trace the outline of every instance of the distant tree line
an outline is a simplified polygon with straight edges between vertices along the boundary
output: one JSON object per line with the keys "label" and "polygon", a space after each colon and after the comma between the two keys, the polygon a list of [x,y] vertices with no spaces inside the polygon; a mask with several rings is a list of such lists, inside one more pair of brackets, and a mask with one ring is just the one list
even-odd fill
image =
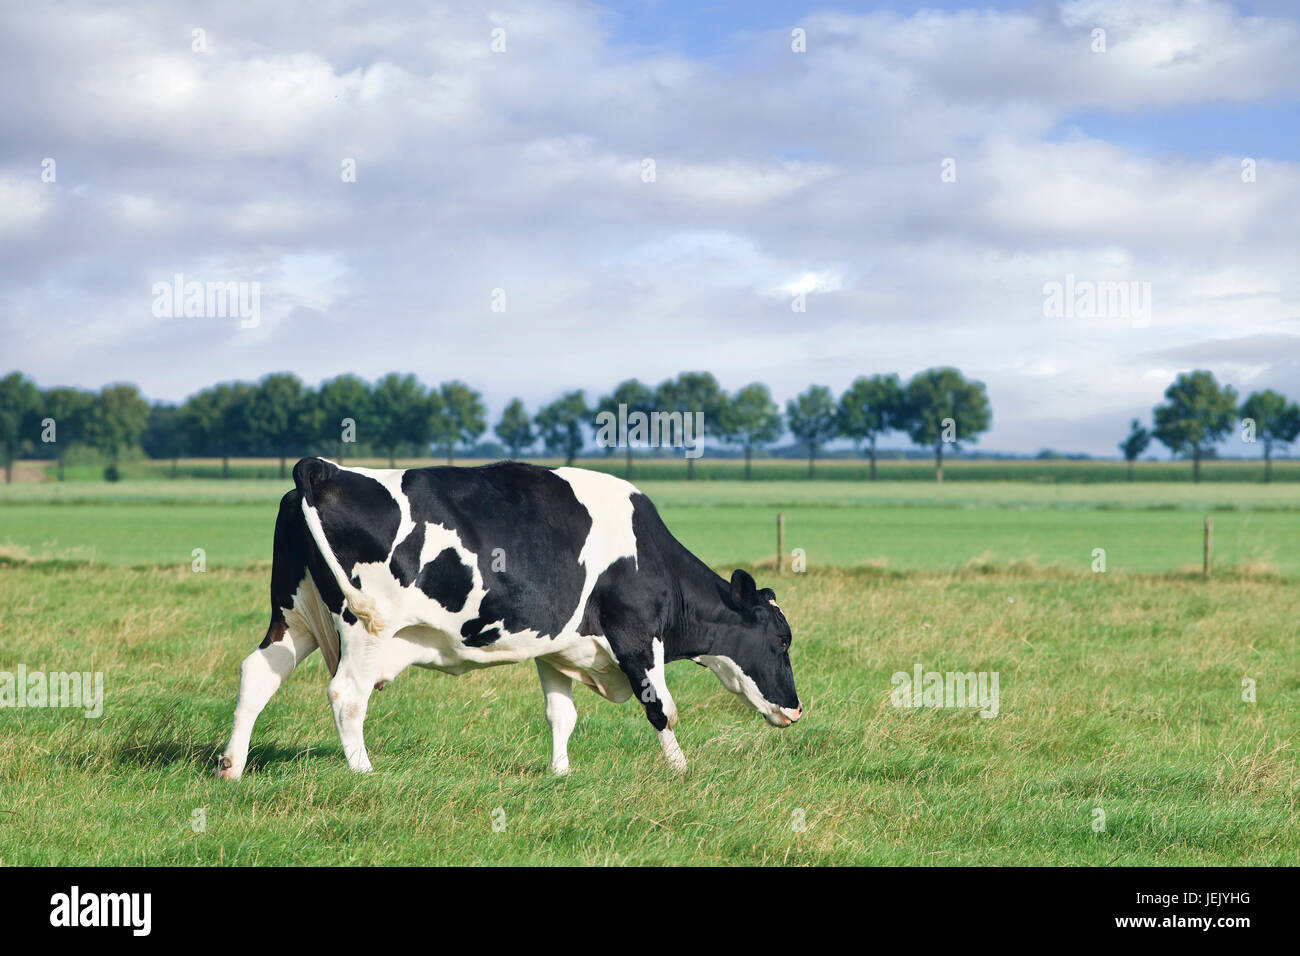
{"label": "distant tree line", "polygon": [[[70,449],[88,448],[107,461],[106,477],[116,478],[121,457],[138,450],[152,458],[176,461],[183,457],[220,458],[223,478],[228,476],[230,458],[278,457],[283,478],[290,460],[313,452],[333,457],[384,456],[392,466],[399,455],[423,457],[434,447],[452,464],[457,449],[474,445],[489,428],[481,394],[459,380],[429,388],[411,374],[391,373],[372,383],[347,373],[310,388],[292,373],[273,373],[256,382],[226,382],[205,388],[178,404],[146,401],[132,384],[110,384],[96,392],[64,387],[41,389],[17,371],[0,379],[0,435],[7,482],[12,479],[12,463],[20,454],[55,460],[60,481]],[[877,441],[896,431],[935,453],[936,479],[941,480],[945,447],[954,450],[991,427],[991,411],[983,383],[967,381],[956,368],[923,370],[905,384],[895,374],[860,377],[837,399],[828,387],[813,385],[780,409],[765,385],[755,382],[728,394],[708,372],[685,372],[654,387],[631,378],[591,403],[583,390],[570,391],[530,414],[520,398],[510,400],[493,430],[511,458],[542,448],[571,464],[597,432],[594,421],[601,412],[677,416],[702,414],[704,436],[733,446],[745,459],[745,477],[750,478],[753,454],[777,442],[788,430],[808,452],[808,475],[813,476],[817,454],[831,440],[847,438],[871,461],[870,476],[876,478]],[[626,471],[632,473],[634,448],[626,443]],[[687,458],[688,477],[693,477],[694,458]]]}
{"label": "distant tree line", "polygon": [[1193,481],[1201,481],[1201,459],[1214,456],[1214,447],[1239,426],[1243,442],[1263,444],[1266,483],[1272,479],[1272,456],[1275,447],[1288,444],[1300,437],[1300,406],[1271,389],[1254,392],[1239,404],[1237,391],[1230,385],[1220,385],[1210,371],[1197,370],[1180,374],[1165,392],[1165,402],[1153,409],[1153,427],[1149,430],[1137,419],[1131,420],[1129,433],[1118,446],[1128,464],[1129,480],[1133,478],[1133,465],[1154,439],[1165,445],[1174,455],[1190,458],[1193,463]]}
{"label": "distant tree line", "polygon": [[[12,462],[22,454],[56,461],[60,481],[71,449],[87,448],[106,462],[105,475],[114,479],[123,456],[140,453],[176,464],[181,457],[219,457],[225,478],[231,457],[278,457],[283,477],[289,460],[311,452],[337,458],[383,456],[393,465],[399,455],[422,457],[435,448],[453,464],[457,449],[473,446],[489,429],[482,395],[458,380],[427,388],[412,374],[391,373],[372,383],[347,373],[312,388],[290,373],[273,373],[256,382],[226,382],[203,389],[179,404],[146,401],[133,384],[109,384],[96,392],[67,387],[40,388],[18,371],[0,377],[0,444],[7,482],[12,480]],[[570,391],[531,414],[519,397],[510,400],[492,430],[510,457],[520,457],[541,448],[571,464],[596,432],[594,419],[602,413],[703,415],[704,436],[727,444],[743,455],[748,479],[754,454],[780,440],[787,430],[808,453],[808,474],[812,477],[818,452],[835,439],[848,439],[870,462],[869,476],[875,480],[878,441],[895,432],[934,453],[936,479],[942,481],[944,452],[957,449],[991,427],[991,411],[984,385],[949,367],[924,370],[905,383],[894,373],[859,377],[837,398],[826,386],[813,385],[780,408],[765,385],[754,382],[728,394],[708,372],[685,372],[654,387],[631,378],[590,404],[583,390]],[[1119,448],[1130,469],[1154,440],[1193,463],[1193,480],[1200,481],[1200,464],[1228,434],[1240,426],[1242,441],[1261,444],[1266,480],[1271,480],[1273,451],[1300,438],[1300,407],[1273,390],[1255,391],[1239,404],[1236,389],[1218,383],[1210,371],[1180,373],[1154,411],[1150,429],[1135,418]],[[625,443],[626,473],[632,474],[634,446]],[[694,459],[687,457],[688,477],[693,477]]]}

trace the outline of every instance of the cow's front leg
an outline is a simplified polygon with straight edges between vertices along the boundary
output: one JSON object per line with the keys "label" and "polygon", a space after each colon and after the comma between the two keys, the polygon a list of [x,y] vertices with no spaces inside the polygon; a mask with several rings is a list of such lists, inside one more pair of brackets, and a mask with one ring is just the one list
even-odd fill
{"label": "cow's front leg", "polygon": [[272,625],[263,644],[245,659],[240,666],[240,680],[230,739],[218,762],[216,775],[224,779],[239,780],[245,768],[252,731],[257,718],[275,692],[301,661],[317,648],[314,636],[287,629],[282,623]]}
{"label": "cow's front leg", "polygon": [[545,702],[545,713],[551,731],[552,749],[550,764],[551,773],[561,776],[569,773],[569,763],[567,753],[568,740],[576,724],[576,710],[572,697],[572,680],[540,657],[536,662]]}
{"label": "cow's front leg", "polygon": [[647,718],[657,733],[663,755],[672,770],[679,773],[687,770],[687,763],[673,732],[677,722],[677,708],[666,685],[664,674],[664,650],[662,641],[656,638],[651,641],[647,653],[630,655],[619,662],[644,708]]}
{"label": "cow's front leg", "polygon": [[357,625],[343,624],[341,628],[340,661],[338,670],[328,685],[328,694],[341,744],[350,769],[356,772],[370,772],[372,768],[364,745],[363,728],[369,698],[378,677],[379,664],[376,638]]}

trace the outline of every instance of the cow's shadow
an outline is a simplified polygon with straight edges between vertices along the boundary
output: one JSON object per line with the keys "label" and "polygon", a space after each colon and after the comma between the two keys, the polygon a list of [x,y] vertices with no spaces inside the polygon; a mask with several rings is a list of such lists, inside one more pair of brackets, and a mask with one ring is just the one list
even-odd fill
{"label": "cow's shadow", "polygon": [[[132,744],[121,749],[116,756],[115,763],[142,768],[159,768],[181,764],[209,774],[214,771],[225,744],[170,738],[161,738]],[[322,742],[304,746],[287,747],[272,745],[255,745],[250,748],[245,771],[269,769],[282,765],[334,756],[342,757],[337,741],[330,743]]]}

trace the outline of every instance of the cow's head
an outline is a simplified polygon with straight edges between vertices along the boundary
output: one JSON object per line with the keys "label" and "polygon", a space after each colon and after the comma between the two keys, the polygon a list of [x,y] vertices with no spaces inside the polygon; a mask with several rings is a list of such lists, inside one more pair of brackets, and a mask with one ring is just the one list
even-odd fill
{"label": "cow's head", "polygon": [[711,669],[728,690],[738,695],[775,726],[786,727],[800,718],[802,710],[795,688],[789,653],[792,637],[791,630],[770,589],[757,589],[752,576],[738,569],[733,572],[727,603],[741,618],[741,625],[720,629],[713,643],[712,653],[699,656],[697,661]]}

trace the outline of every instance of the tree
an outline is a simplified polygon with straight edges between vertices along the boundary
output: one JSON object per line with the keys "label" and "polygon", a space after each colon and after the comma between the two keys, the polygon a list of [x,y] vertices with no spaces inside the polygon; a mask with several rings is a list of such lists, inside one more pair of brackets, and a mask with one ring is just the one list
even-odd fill
{"label": "tree", "polygon": [[21,446],[23,437],[33,431],[35,413],[39,404],[39,392],[35,384],[15,370],[0,380],[0,450],[3,454],[6,484],[12,482],[12,466]]}
{"label": "tree", "polygon": [[1300,437],[1300,407],[1295,403],[1288,403],[1285,397],[1275,391],[1268,389],[1251,394],[1240,407],[1240,416],[1254,421],[1254,436],[1264,444],[1265,482],[1271,482],[1272,449],[1274,444],[1288,444]]}
{"label": "tree", "polygon": [[413,375],[391,373],[377,381],[372,393],[371,414],[374,420],[372,431],[376,445],[387,452],[390,467],[395,467],[396,450],[403,446],[417,446],[422,449],[427,449],[431,436],[431,420],[429,410],[429,399],[425,389]]}
{"label": "tree", "polygon": [[[656,401],[662,411],[679,412],[684,416],[702,413],[703,429],[694,439],[701,442],[706,434],[715,432],[726,405],[726,396],[713,375],[707,372],[683,372],[675,379],[662,382],[656,391]],[[687,478],[693,479],[694,458],[687,457]]]}
{"label": "tree", "polygon": [[308,401],[310,394],[295,375],[288,373],[274,373],[264,377],[251,393],[247,416],[250,433],[248,437],[250,446],[272,450],[279,459],[279,478],[287,478],[287,456],[303,449],[309,436],[308,423]]}
{"label": "tree", "polygon": [[582,426],[591,416],[591,411],[587,405],[584,391],[579,390],[565,393],[560,399],[540,409],[535,420],[540,437],[549,451],[564,453],[567,464],[571,466],[584,441]]}
{"label": "tree", "polygon": [[521,399],[515,397],[505,408],[501,418],[494,428],[495,433],[506,446],[510,458],[515,459],[523,449],[531,446],[536,439],[530,418]]}
{"label": "tree", "polygon": [[794,399],[787,401],[786,419],[793,435],[808,446],[808,477],[813,478],[815,454],[819,446],[834,437],[836,430],[835,406],[830,389],[824,386],[814,385]]}
{"label": "tree", "polygon": [[110,480],[116,480],[117,468],[122,452],[137,445],[148,419],[149,407],[134,385],[126,384],[106,385],[95,397],[89,409],[86,430],[88,443],[104,454],[108,461],[104,476]]}
{"label": "tree", "polygon": [[246,382],[232,382],[217,386],[221,401],[217,435],[222,457],[222,478],[229,478],[229,459],[233,456],[251,456],[259,450],[257,446],[258,430],[255,423],[253,410],[257,390],[256,386]]}
{"label": "tree", "polygon": [[1224,437],[1233,427],[1237,394],[1231,386],[1220,387],[1212,373],[1203,369],[1179,375],[1165,392],[1166,404],[1157,406],[1154,411],[1155,423],[1154,436],[1174,454],[1190,455],[1194,466],[1193,473],[1194,481],[1200,481],[1200,463],[1204,453]]}
{"label": "tree", "polygon": [[753,383],[742,388],[729,400],[719,425],[719,431],[725,441],[738,445],[744,450],[745,466],[745,480],[751,480],[752,455],[754,448],[776,441],[782,433],[783,423],[780,409],[772,399],[768,387],[760,383]]}
{"label": "tree", "polygon": [[449,465],[454,463],[454,449],[457,444],[472,444],[486,431],[485,409],[480,394],[459,381],[451,381],[430,392],[430,430],[435,444],[445,451]]}
{"label": "tree", "polygon": [[357,441],[357,432],[374,424],[368,421],[371,405],[371,388],[365,381],[352,374],[343,374],[322,383],[317,394],[316,407],[308,417],[312,435],[329,436],[337,445],[337,458],[341,463],[345,457],[345,446]]}
{"label": "tree", "polygon": [[88,419],[94,400],[93,393],[70,387],[54,387],[41,392],[40,403],[40,417],[52,419],[54,426],[54,448],[57,465],[57,477],[59,481],[64,481],[66,456],[71,447],[79,441],[85,442]]}
{"label": "tree", "polygon": [[841,397],[837,411],[837,425],[840,435],[852,439],[856,447],[867,446],[870,462],[870,480],[876,480],[877,451],[876,447],[879,436],[900,427],[905,419],[902,387],[897,374],[879,375],[869,377],[858,377]]}
{"label": "tree", "polygon": [[[648,416],[657,409],[656,394],[651,388],[634,378],[625,381],[616,386],[612,393],[602,398],[596,408],[596,413],[608,413],[618,417],[620,405],[626,406],[626,414],[629,418],[636,413]],[[625,468],[625,477],[631,480],[633,463],[633,448],[630,440],[625,442],[626,463]],[[607,453],[612,453],[615,446],[611,445],[606,448]]]}
{"label": "tree", "polygon": [[191,454],[201,456],[219,455],[223,457],[223,479],[228,474],[222,443],[222,406],[228,399],[230,385],[223,384],[204,389],[192,395],[182,404],[179,414],[179,424],[184,435],[186,445]]}
{"label": "tree", "polygon": [[1130,426],[1130,432],[1118,446],[1127,462],[1128,480],[1132,482],[1134,475],[1134,462],[1148,447],[1152,438],[1152,434],[1142,426],[1138,419],[1132,419]]}
{"label": "tree", "polygon": [[991,411],[983,382],[967,381],[956,368],[932,368],[919,373],[909,381],[904,391],[904,407],[903,426],[914,444],[934,447],[937,482],[942,482],[943,446],[948,443],[956,451],[963,442],[975,440],[974,436],[989,429],[991,422]]}
{"label": "tree", "polygon": [[141,444],[146,454],[155,459],[171,459],[171,478],[177,477],[178,458],[186,452],[185,432],[182,426],[180,409],[174,405],[162,402],[156,402],[150,407],[144,431],[141,436]]}

